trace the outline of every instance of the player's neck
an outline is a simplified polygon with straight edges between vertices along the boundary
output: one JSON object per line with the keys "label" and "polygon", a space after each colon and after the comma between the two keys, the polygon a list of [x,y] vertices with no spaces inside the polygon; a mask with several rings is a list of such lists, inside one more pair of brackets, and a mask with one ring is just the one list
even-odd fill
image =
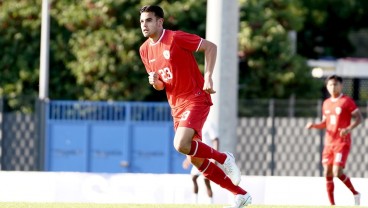
{"label": "player's neck", "polygon": [[338,93],[340,94],[331,95],[331,99],[334,100],[336,100],[340,98],[343,94],[344,93]]}
{"label": "player's neck", "polygon": [[163,35],[164,29],[162,28],[156,33],[155,34],[155,35],[151,37],[150,38],[151,43],[155,43],[160,40],[161,36]]}

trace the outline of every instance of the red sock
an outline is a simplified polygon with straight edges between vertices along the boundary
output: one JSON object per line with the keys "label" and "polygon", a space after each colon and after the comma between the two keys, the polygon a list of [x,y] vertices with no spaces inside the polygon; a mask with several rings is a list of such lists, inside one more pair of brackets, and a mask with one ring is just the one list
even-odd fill
{"label": "red sock", "polygon": [[190,152],[187,154],[194,157],[210,159],[213,159],[221,164],[223,164],[225,161],[227,157],[228,156],[224,153],[222,153],[214,149],[202,142],[198,141],[192,141],[191,148]]}
{"label": "red sock", "polygon": [[333,177],[326,177],[326,184],[328,197],[331,204],[331,205],[335,205],[334,196],[334,186]]}
{"label": "red sock", "polygon": [[245,190],[238,186],[235,186],[222,170],[218,166],[211,162],[207,159],[206,158],[202,165],[197,169],[201,172],[202,172],[205,177],[222,187],[227,190],[233,193],[234,195],[241,194],[243,195],[247,193]]}
{"label": "red sock", "polygon": [[358,194],[358,193],[353,186],[349,177],[348,177],[344,174],[342,174],[342,175],[338,177],[351,191],[354,195],[357,194]]}

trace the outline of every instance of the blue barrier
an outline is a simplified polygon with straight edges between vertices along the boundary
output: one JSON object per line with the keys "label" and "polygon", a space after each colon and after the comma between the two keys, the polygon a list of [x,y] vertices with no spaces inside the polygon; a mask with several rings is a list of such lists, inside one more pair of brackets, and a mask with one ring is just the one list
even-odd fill
{"label": "blue barrier", "polygon": [[110,173],[126,172],[135,173],[188,173],[181,166],[182,162],[185,157],[174,150],[172,142],[174,135],[170,106],[166,103],[140,102],[103,102],[81,101],[50,101],[46,107],[46,124],[45,133],[46,137],[45,146],[45,169],[49,171],[105,172]]}

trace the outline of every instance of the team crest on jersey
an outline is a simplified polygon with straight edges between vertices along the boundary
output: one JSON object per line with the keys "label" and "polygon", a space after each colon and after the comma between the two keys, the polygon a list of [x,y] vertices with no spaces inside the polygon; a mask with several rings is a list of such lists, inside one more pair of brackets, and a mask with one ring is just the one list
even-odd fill
{"label": "team crest on jersey", "polygon": [[166,59],[170,59],[170,54],[169,50],[164,50],[163,53],[164,58]]}
{"label": "team crest on jersey", "polygon": [[335,111],[338,116],[340,114],[342,110],[341,107],[337,107],[336,106]]}

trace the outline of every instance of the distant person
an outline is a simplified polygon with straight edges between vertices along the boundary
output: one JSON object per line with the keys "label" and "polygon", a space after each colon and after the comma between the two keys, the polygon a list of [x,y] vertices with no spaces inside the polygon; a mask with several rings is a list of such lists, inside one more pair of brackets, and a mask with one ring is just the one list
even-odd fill
{"label": "distant person", "polygon": [[[308,123],[305,128],[309,129],[313,128],[320,129],[326,129],[324,147],[322,155],[322,162],[324,170],[324,176],[326,179],[327,194],[331,205],[335,205],[334,194],[334,186],[333,177],[339,178],[353,194],[355,205],[360,205],[360,193],[356,191],[349,177],[343,172],[351,147],[351,133],[354,128],[360,124],[362,120],[362,116],[354,101],[349,97],[342,93],[343,86],[342,82],[343,82],[342,78],[336,75],[332,75],[327,78],[325,82],[327,90],[330,95],[330,98],[326,99],[323,103],[322,111],[323,117],[321,121],[317,123]],[[354,118],[353,122],[350,121]]]}
{"label": "distant person", "polygon": [[[216,150],[219,150],[219,142],[217,130],[215,128],[213,123],[209,121],[206,121],[203,127],[202,132],[202,142],[210,146]],[[193,190],[194,196],[193,201],[194,203],[198,203],[198,194],[199,188],[197,180],[201,174],[199,170],[194,166],[193,165],[191,169],[191,173],[193,184]],[[204,181],[206,188],[208,197],[206,201],[208,205],[213,203],[213,192],[211,186],[210,180],[205,177],[204,176]],[[187,170],[190,166],[190,161],[186,158],[183,163],[183,168]]]}
{"label": "distant person", "polygon": [[[234,156],[228,152],[220,152],[201,142],[202,136],[202,128],[207,118],[212,102],[210,94],[214,93],[212,76],[216,60],[217,52],[217,46],[213,43],[194,34],[178,31],[163,29],[164,13],[161,7],[153,5],[141,7],[140,14],[140,25],[143,36],[148,39],[141,45],[139,50],[141,59],[145,67],[148,74],[148,82],[155,90],[165,90],[172,113],[174,124],[175,134],[173,143],[176,150],[181,153],[187,156],[188,160],[207,178],[234,194],[234,203],[233,208],[241,208],[251,203],[251,197],[249,193],[240,187],[238,185],[241,179],[241,173],[236,164]],[[204,75],[201,72],[194,56],[197,51],[203,51],[206,61]],[[224,167],[224,171],[209,160],[213,159]]]}

